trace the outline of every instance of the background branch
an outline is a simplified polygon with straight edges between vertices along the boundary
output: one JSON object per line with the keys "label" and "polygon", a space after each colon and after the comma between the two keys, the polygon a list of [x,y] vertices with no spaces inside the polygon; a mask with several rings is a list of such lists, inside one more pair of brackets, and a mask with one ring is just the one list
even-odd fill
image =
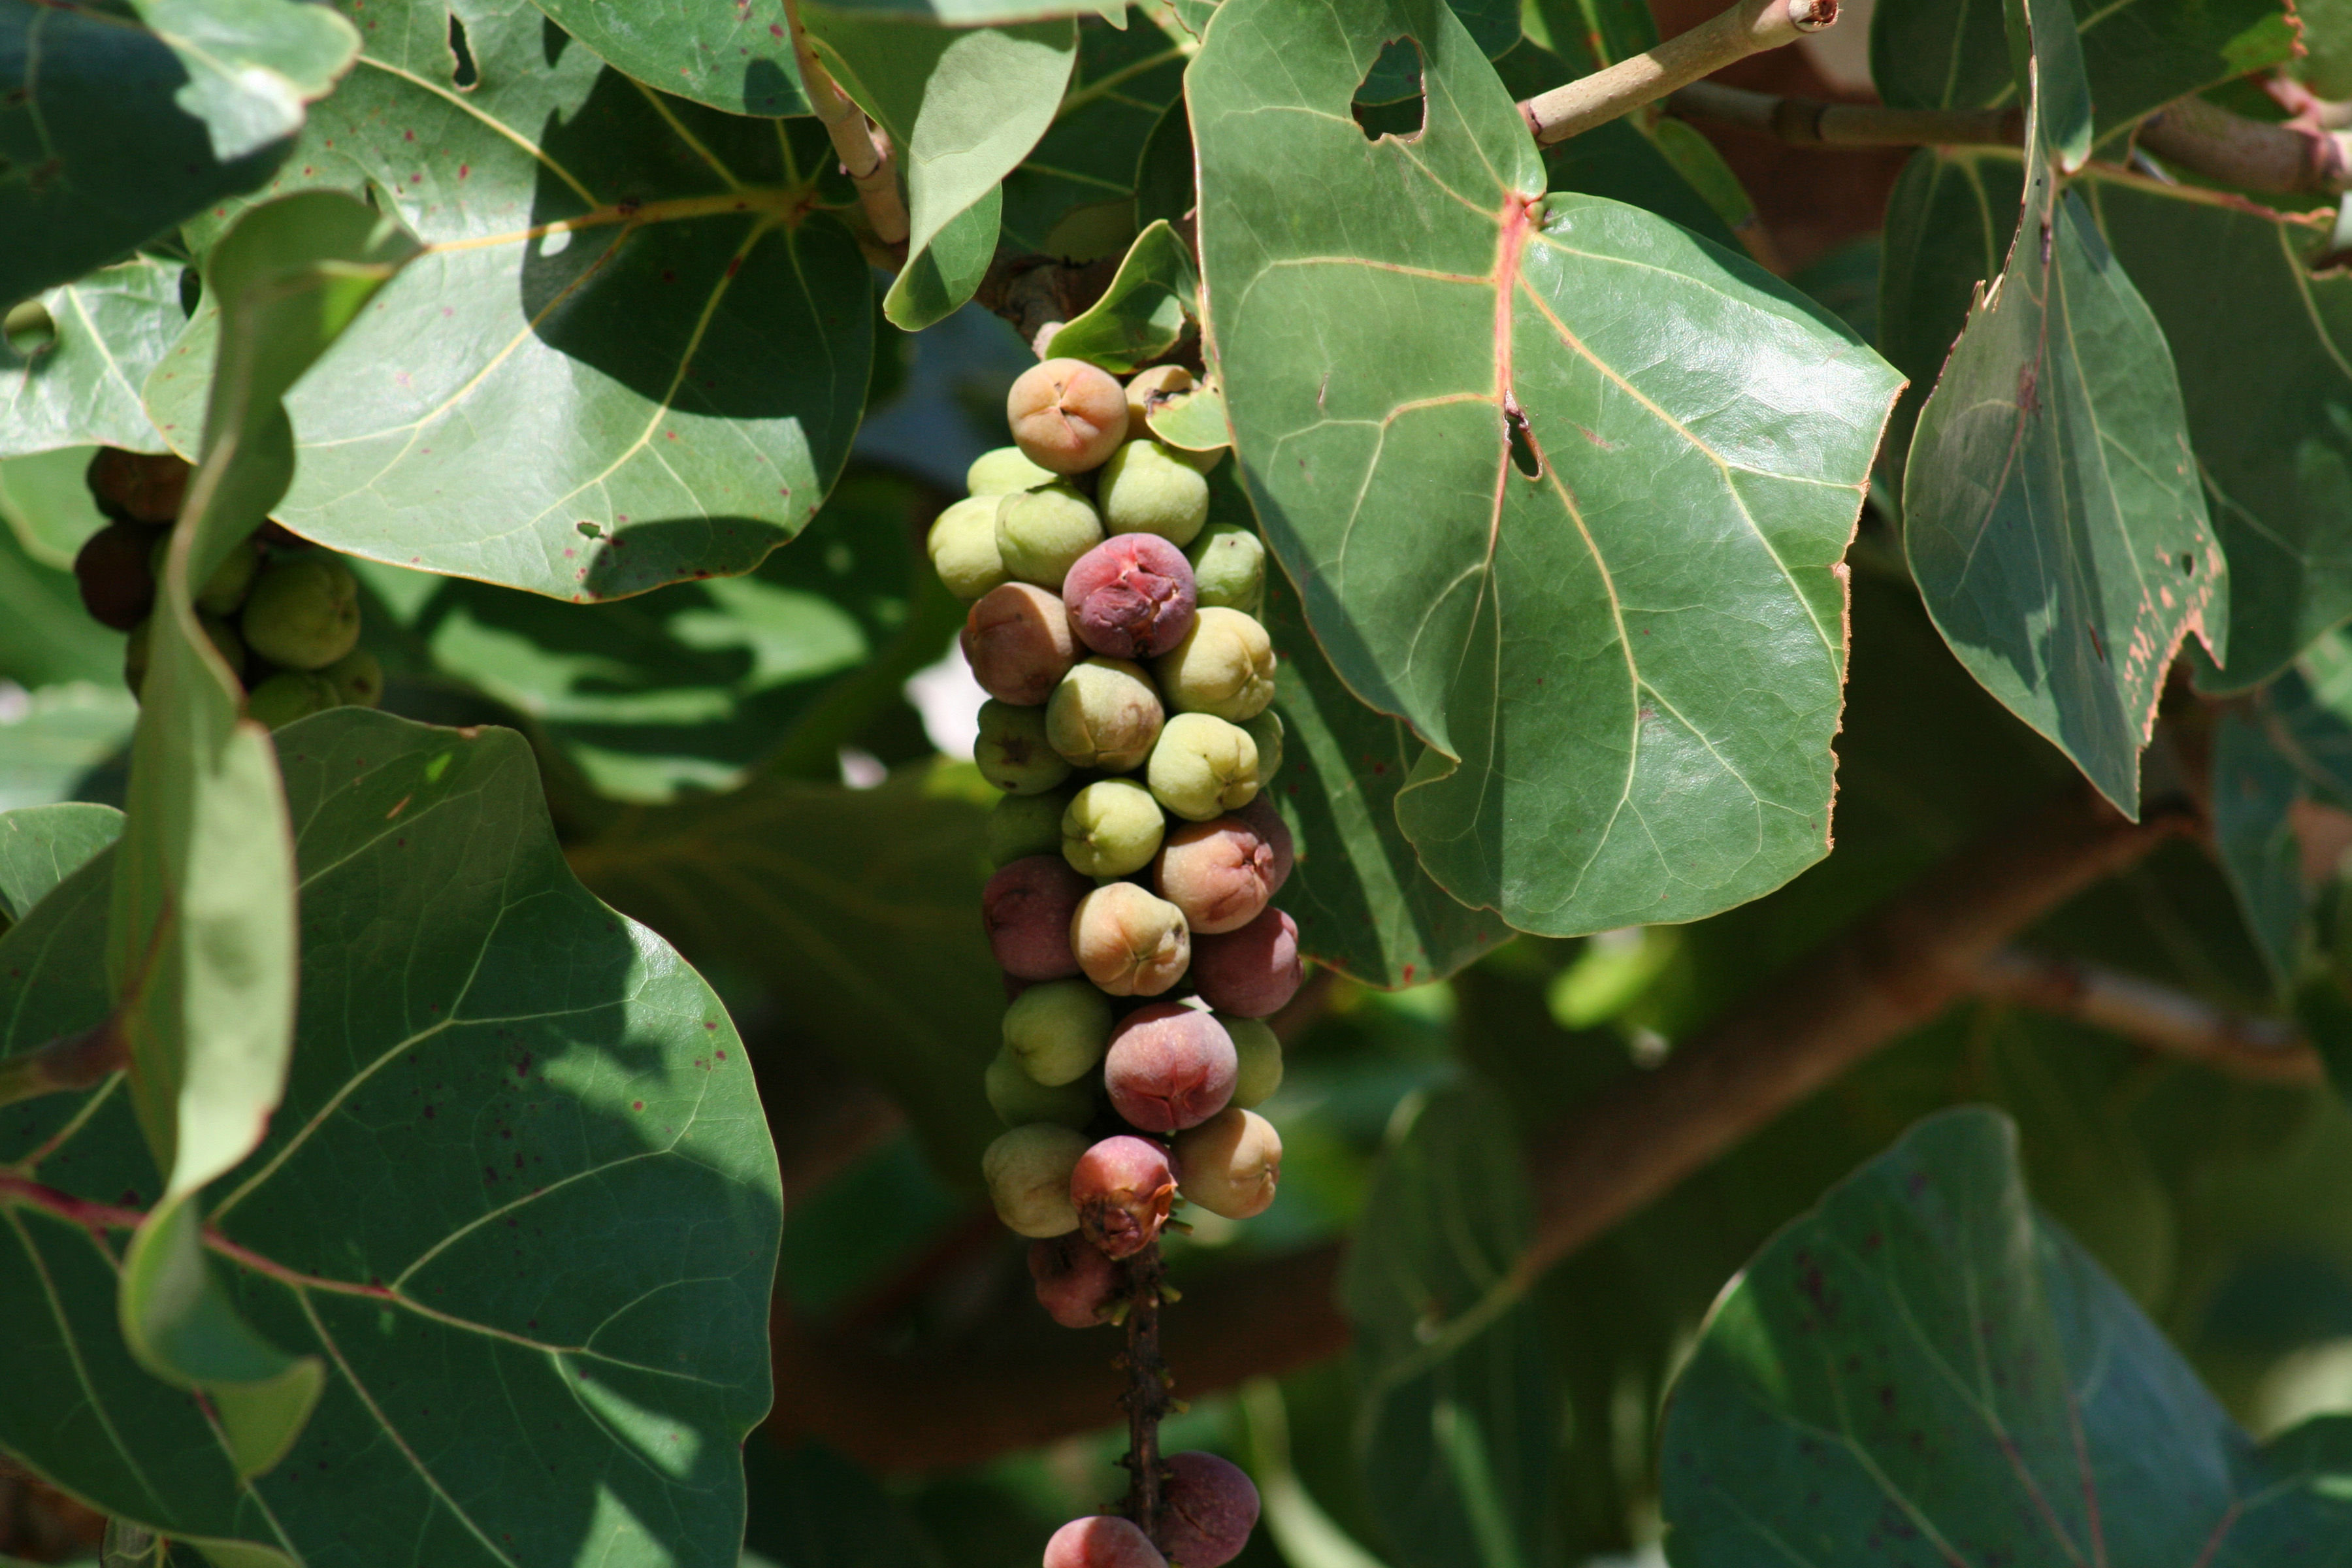
{"label": "background branch", "polygon": [[1634,57],[1521,102],[1519,110],[1539,145],[1549,145],[1619,117],[1751,54],[1793,43],[1801,36],[1826,28],[1837,19],[1837,0],[1742,0],[1712,18]]}
{"label": "background branch", "polygon": [[2124,1037],[2149,1049],[2199,1062],[2238,1078],[2311,1088],[2326,1082],[2325,1065],[2302,1034],[2285,1020],[2237,1014],[2134,976],[2056,957],[2008,948],[1993,952],[1979,969],[1973,989],[1985,997],[2068,1018]]}
{"label": "background branch", "polygon": [[[2245,189],[2277,194],[2336,194],[2352,187],[2352,135],[2309,123],[2260,121],[2190,97],[2143,118],[2135,134],[2139,146],[2179,169]],[[1748,90],[1701,80],[1678,89],[1667,97],[1666,109],[1682,117],[1743,129],[1801,146],[2021,145],[2024,119],[2021,109],[1932,110],[1833,103]]]}
{"label": "background branch", "polygon": [[[1533,1144],[1530,1160],[1540,1206],[1535,1241],[1519,1268],[1529,1279],[1627,1217],[1849,1068],[1981,988],[1986,963],[2021,931],[2194,823],[2186,805],[2157,804],[2135,825],[2082,788],[1969,846],[1737,1005],[1733,1014],[1680,1045],[1661,1068],[1623,1078]],[[1048,1324],[1022,1292],[1019,1302],[955,1342],[908,1356],[890,1355],[867,1336],[812,1328],[780,1307],[772,1329],[779,1403],[770,1430],[787,1443],[813,1435],[874,1468],[893,1471],[960,1465],[1103,1426],[1113,1418],[1122,1382],[1103,1361],[1107,1340]],[[1234,1265],[1185,1282],[1182,1308],[1162,1321],[1162,1352],[1191,1395],[1300,1368],[1344,1346],[1349,1331],[1333,1299],[1341,1251],[1337,1243]]]}

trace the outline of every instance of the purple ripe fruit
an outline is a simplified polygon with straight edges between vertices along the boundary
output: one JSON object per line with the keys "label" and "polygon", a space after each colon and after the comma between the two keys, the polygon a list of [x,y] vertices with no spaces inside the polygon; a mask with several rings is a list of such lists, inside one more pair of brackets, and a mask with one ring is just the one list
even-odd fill
{"label": "purple ripe fruit", "polygon": [[1201,936],[1193,944],[1191,971],[1202,998],[1218,1011],[1244,1017],[1264,1017],[1279,1010],[1296,993],[1304,979],[1296,924],[1286,913],[1270,907],[1244,927],[1228,933]]}
{"label": "purple ripe fruit", "polygon": [[1251,1110],[1229,1107],[1213,1118],[1177,1135],[1173,1147],[1174,1162],[1182,1195],[1210,1212],[1233,1220],[1247,1219],[1264,1211],[1276,1198],[1283,1148],[1278,1133],[1268,1121]]}
{"label": "purple ripe fruit", "polygon": [[[1131,882],[1117,881],[1092,889],[1082,896],[1071,919],[1066,941],[1079,967],[1093,983],[1113,995],[1158,995],[1181,979],[1190,962],[1190,935],[1181,910]],[[1063,861],[1063,868],[1073,878],[1084,879]]]}
{"label": "purple ripe fruit", "polygon": [[1028,1252],[1028,1265],[1039,1302],[1058,1325],[1085,1329],[1104,1322],[1119,1300],[1121,1286],[1118,1272],[1108,1257],[1078,1232],[1033,1242]]}
{"label": "purple ripe fruit", "polygon": [[1080,1158],[1071,1174],[1071,1202],[1077,1214],[1081,1234],[1109,1259],[1130,1258],[1155,1242],[1170,1213],[1177,1187],[1168,1155],[1160,1144],[1123,1133],[1097,1142]]}
{"label": "purple ripe fruit", "polygon": [[73,568],[82,603],[92,618],[110,628],[126,632],[147,618],[153,605],[156,586],[150,563],[157,535],[154,529],[118,521],[90,535],[78,552]]}
{"label": "purple ripe fruit", "polygon": [[1198,935],[1234,931],[1255,919],[1270,901],[1276,880],[1276,853],[1255,830],[1234,816],[1202,823],[1187,824],[1167,837],[1153,863],[1153,879],[1160,894],[1184,912],[1190,929]]}
{"label": "purple ripe fruit", "polygon": [[1165,539],[1151,533],[1123,533],[1092,548],[1072,566],[1063,584],[1063,601],[1081,639],[1095,652],[1124,659],[1153,658],[1171,649],[1192,626],[1196,595],[1192,571],[1183,553]]}
{"label": "purple ripe fruit", "polygon": [[1227,1460],[1210,1453],[1192,1451],[1167,1456],[1160,1533],[1168,1559],[1184,1568],[1223,1568],[1244,1550],[1261,1512],[1258,1492],[1245,1473]]}
{"label": "purple ripe fruit", "polygon": [[1165,1134],[1199,1125],[1226,1108],[1236,1084],[1238,1068],[1237,1052],[1223,1026],[1206,1011],[1180,1002],[1151,1004],[1126,1016],[1114,1032],[1105,1063],[1105,1081],[1115,1108],[1128,1122],[1146,1131]]}
{"label": "purple ripe fruit", "polygon": [[1042,1568],[1169,1568],[1168,1561],[1132,1521],[1117,1516],[1097,1515],[1073,1521],[1059,1529],[1046,1544]]}
{"label": "purple ripe fruit", "polygon": [[1108,373],[1081,360],[1056,357],[1032,367],[1014,381],[1007,395],[1007,416],[1012,435],[1022,454],[1039,466],[1056,474],[1074,474],[1099,466],[1116,451],[1126,434],[1129,419],[1125,389]]}
{"label": "purple ripe fruit", "polygon": [[1062,601],[1045,590],[1024,583],[1008,583],[992,589],[972,605],[961,637],[961,649],[979,685],[997,700],[1018,706],[1042,706],[1077,658],[1076,643]]}
{"label": "purple ripe fruit", "polygon": [[1009,974],[1023,981],[1060,980],[1079,973],[1080,963],[1072,943],[1073,924],[1080,903],[1093,889],[1091,882],[1056,855],[1034,855],[1014,860],[998,870],[983,888],[982,920],[996,962]]}

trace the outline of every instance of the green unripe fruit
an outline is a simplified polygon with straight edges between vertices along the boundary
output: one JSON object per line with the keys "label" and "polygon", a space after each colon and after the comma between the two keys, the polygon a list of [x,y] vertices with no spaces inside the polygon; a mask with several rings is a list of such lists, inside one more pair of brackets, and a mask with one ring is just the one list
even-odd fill
{"label": "green unripe fruit", "polygon": [[320,673],[301,670],[282,670],[259,683],[247,697],[247,715],[272,731],[293,721],[340,705],[333,684]]}
{"label": "green unripe fruit", "polygon": [[1087,981],[1072,979],[1043,983],[1027,988],[1009,1005],[1003,1025],[1003,1047],[1034,1082],[1051,1089],[1070,1084],[1090,1073],[1102,1059],[1115,1022],[1109,999]]}
{"label": "green unripe fruit", "polygon": [[1099,780],[1078,790],[1061,821],[1061,850],[1069,864],[1083,874],[1100,879],[1119,878],[1143,868],[1159,851],[1165,830],[1165,818],[1151,792],[1128,780]]}
{"label": "green unripe fruit", "polygon": [[1047,1238],[1077,1229],[1078,1219],[1068,1191],[1071,1173],[1090,1144],[1085,1136],[1065,1126],[1033,1124],[1013,1129],[997,1138],[983,1153],[982,1173],[1001,1220],[1019,1235]]}
{"label": "green unripe fruit", "polygon": [[1258,777],[1262,786],[1280,771],[1284,760],[1286,733],[1282,720],[1273,708],[1269,707],[1242,723],[1242,728],[1248,732],[1256,744],[1258,752]]}
{"label": "green unripe fruit", "polygon": [[379,662],[374,656],[364,648],[355,648],[352,652],[317,673],[328,679],[334,687],[339,704],[372,708],[380,705],[383,690],[383,672]]}
{"label": "green unripe fruit", "polygon": [[[259,557],[248,540],[236,546],[191,596],[196,608],[204,614],[223,616],[232,614],[241,604],[258,572]],[[151,573],[160,585],[171,541],[168,534],[155,543],[151,558]]]}
{"label": "green unripe fruit", "polygon": [[1207,713],[1179,713],[1167,721],[1148,761],[1145,774],[1152,795],[1171,813],[1193,822],[1210,820],[1249,802],[1260,789],[1261,766],[1257,742],[1245,729]]}
{"label": "green unripe fruit", "polygon": [[997,496],[1037,488],[1053,483],[1058,475],[1031,461],[1017,447],[1007,446],[983,453],[967,470],[967,489],[971,497]]}
{"label": "green unripe fruit", "polygon": [[1059,484],[1007,495],[996,501],[995,543],[1006,574],[1011,578],[1059,594],[1070,567],[1103,539],[1102,525],[1094,507],[1075,488]]}
{"label": "green unripe fruit", "polygon": [[996,543],[995,521],[998,498],[976,495],[955,502],[941,511],[931,526],[927,540],[927,551],[937,575],[952,595],[966,602],[975,601],[1008,580]]}
{"label": "green unripe fruit", "polygon": [[1264,711],[1275,694],[1276,658],[1265,628],[1251,616],[1230,608],[1213,607],[1198,612],[1192,629],[1174,649],[1153,662],[1153,670],[1171,706],[1178,711],[1203,711],[1238,724]]}
{"label": "green unripe fruit", "polygon": [[1281,1044],[1272,1028],[1260,1019],[1226,1016],[1220,1018],[1234,1046],[1238,1061],[1237,1078],[1230,1106],[1239,1109],[1252,1109],[1265,1102],[1277,1091],[1284,1077],[1284,1058]]}
{"label": "green unripe fruit", "polygon": [[974,762],[986,782],[1013,795],[1034,795],[1054,788],[1067,777],[1072,768],[1048,741],[1046,710],[1010,705],[992,700],[983,704],[979,713],[979,731],[974,746]]}
{"label": "green unripe fruit", "polygon": [[1185,552],[1194,570],[1197,606],[1232,608],[1255,616],[1262,612],[1265,573],[1265,547],[1254,529],[1230,523],[1218,523],[1206,528]]}
{"label": "green unripe fruit", "polygon": [[984,1091],[992,1109],[1007,1128],[1045,1123],[1082,1131],[1094,1118],[1097,1108],[1092,1080],[1082,1080],[1058,1087],[1047,1087],[1030,1078],[1009,1050],[1000,1050],[984,1073]]}
{"label": "green unripe fruit", "polygon": [[1163,537],[1181,549],[1192,542],[1206,522],[1210,491],[1203,473],[1176,459],[1169,448],[1155,441],[1137,440],[1121,447],[1103,468],[1097,489],[1104,517],[1112,532],[1147,532]]}
{"label": "green unripe fruit", "polygon": [[[141,695],[151,658],[152,618],[141,621],[130,633],[125,645],[123,671],[125,682],[134,696]],[[215,616],[200,615],[197,620],[235,678],[242,670],[246,651],[234,626]]]}
{"label": "green unripe fruit", "polygon": [[1006,795],[992,809],[983,827],[985,848],[992,866],[1001,867],[1025,856],[1059,854],[1062,841],[1061,820],[1073,792],[1057,789],[1027,795]]}
{"label": "green unripe fruit", "polygon": [[315,670],[336,662],[352,650],[359,637],[361,616],[356,581],[347,566],[331,555],[316,553],[283,562],[260,574],[246,600],[240,622],[247,646],[271,662],[291,668]]}
{"label": "green unripe fruit", "polygon": [[1159,693],[1140,666],[1125,660],[1097,657],[1079,662],[1056,687],[1044,711],[1045,732],[1054,751],[1074,766],[1123,773],[1141,764],[1159,738],[1164,718]]}

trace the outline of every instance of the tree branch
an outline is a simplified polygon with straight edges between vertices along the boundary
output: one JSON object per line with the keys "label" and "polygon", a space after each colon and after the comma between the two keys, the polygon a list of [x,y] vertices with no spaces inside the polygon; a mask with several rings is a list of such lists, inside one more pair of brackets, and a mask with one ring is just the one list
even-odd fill
{"label": "tree branch", "polygon": [[[2021,823],[2005,824],[1874,909],[1678,1047],[1659,1069],[1631,1075],[1585,1105],[1530,1151],[1540,1208],[1535,1242],[1519,1270],[1528,1279],[1643,1206],[1853,1065],[1979,989],[1986,962],[2021,931],[2194,822],[2186,806],[2156,804],[2134,825],[2084,790],[2073,790]],[[913,1356],[892,1356],[866,1337],[814,1331],[780,1307],[772,1323],[779,1405],[770,1430],[787,1443],[813,1435],[877,1469],[900,1470],[961,1465],[1106,1425],[1121,1386],[1104,1368],[1098,1340],[1052,1326],[1022,1294],[1018,1308],[992,1315],[974,1333]],[[1312,1363],[1345,1344],[1349,1331],[1333,1299],[1341,1249],[1333,1244],[1237,1264],[1186,1283],[1184,1308],[1163,1323],[1163,1352],[1192,1391],[1211,1391]]]}
{"label": "tree branch", "polygon": [[798,0],[783,0],[786,20],[804,91],[817,118],[824,124],[845,173],[855,184],[876,238],[887,249],[898,250],[909,237],[909,220],[898,187],[894,153],[887,135],[870,124],[863,111],[842,90],[819,60],[801,20]]}
{"label": "tree branch", "polygon": [[1786,45],[1835,23],[1839,0],[1741,0],[1717,16],[1634,57],[1521,102],[1518,107],[1538,145],[1549,145],[1617,118],[1749,55]]}
{"label": "tree branch", "polygon": [[2300,1031],[2284,1020],[2235,1014],[2139,978],[2060,958],[2006,948],[1993,952],[1978,970],[1972,988],[1981,996],[2075,1020],[2158,1052],[2191,1060],[2239,1078],[2297,1087],[2315,1087],[2326,1081],[2324,1064]]}
{"label": "tree branch", "polygon": [[[2135,132],[2138,146],[2182,170],[2252,192],[2336,194],[2352,187],[2352,135],[2311,123],[2259,121],[2190,97],[2144,117]],[[2021,108],[1935,110],[1841,104],[1758,92],[1700,80],[1675,90],[1667,99],[1667,110],[1688,119],[1724,124],[1804,146],[2021,145],[2024,121]]]}
{"label": "tree branch", "polygon": [[1160,1351],[1160,1310],[1165,1270],[1157,1241],[1120,1267],[1125,1286],[1127,1349],[1120,1362],[1128,1384],[1122,1399],[1129,1422],[1129,1448],[1124,1461],[1131,1474],[1126,1514],[1156,1544],[1160,1542],[1162,1502],[1161,1464],[1158,1426],[1173,1406],[1169,1369]]}
{"label": "tree branch", "polygon": [[118,1013],[88,1029],[45,1043],[0,1061],[0,1106],[52,1093],[92,1088],[115,1072],[131,1067],[129,1041]]}
{"label": "tree branch", "polygon": [[1733,1015],[1679,1045],[1658,1069],[1618,1080],[1533,1147],[1539,1209],[1536,1237],[1518,1270],[1531,1278],[1644,1206],[1868,1055],[1928,1022],[1971,988],[1984,961],[2019,931],[2195,822],[2189,809],[2152,804],[2141,823],[2132,824],[2085,788],[2076,787],[2027,818],[1973,843],[1736,1005]]}

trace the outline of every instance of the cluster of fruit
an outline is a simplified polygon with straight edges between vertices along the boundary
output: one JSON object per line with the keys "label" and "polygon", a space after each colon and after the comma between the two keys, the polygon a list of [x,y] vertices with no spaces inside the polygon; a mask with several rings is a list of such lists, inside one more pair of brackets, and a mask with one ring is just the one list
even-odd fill
{"label": "cluster of fruit", "polygon": [[[311,713],[340,705],[375,706],[383,695],[383,676],[376,658],[357,647],[361,617],[356,580],[340,558],[267,524],[229,553],[194,593],[198,620],[221,657],[247,688],[249,716],[273,729]],[[192,468],[177,457],[142,455],[111,447],[100,449],[88,469],[89,489],[110,522],[83,543],[74,567],[82,601],[93,619],[128,634],[123,677],[135,696],[142,693],[148,666],[151,617],[171,528],[179,513]]]}
{"label": "cluster of fruit", "polygon": [[[1213,455],[1188,454],[1153,439],[1145,416],[1191,382],[1181,367],[1155,367],[1122,385],[1097,366],[1063,358],[1034,366],[1013,384],[1007,409],[1015,445],[986,454],[970,470],[970,496],[944,510],[929,532],[929,557],[949,589],[971,604],[961,647],[989,701],[981,711],[976,763],[1004,796],[991,814],[984,926],[1013,996],[984,1089],[1009,1130],[985,1152],[983,1171],[1000,1217],[1026,1237],[1038,1299],[1057,1322],[1078,1328],[1124,1320],[1147,1290],[1157,1310],[1157,1267],[1139,1271],[1181,1200],[1232,1220],[1260,1214],[1275,1198],[1282,1149],[1276,1129],[1254,1110],[1282,1079],[1281,1046],[1263,1019],[1288,1002],[1302,980],[1296,924],[1269,902],[1292,868],[1291,835],[1261,787],[1279,765],[1283,731],[1272,710],[1276,657],[1261,622],[1265,550],[1251,529],[1207,523]],[[1045,1568],[1217,1568],[1239,1553],[1256,1521],[1259,1499],[1245,1474],[1216,1456],[1192,1452],[1160,1460],[1152,1531],[1113,1514],[1072,1521],[1046,1547]]]}

